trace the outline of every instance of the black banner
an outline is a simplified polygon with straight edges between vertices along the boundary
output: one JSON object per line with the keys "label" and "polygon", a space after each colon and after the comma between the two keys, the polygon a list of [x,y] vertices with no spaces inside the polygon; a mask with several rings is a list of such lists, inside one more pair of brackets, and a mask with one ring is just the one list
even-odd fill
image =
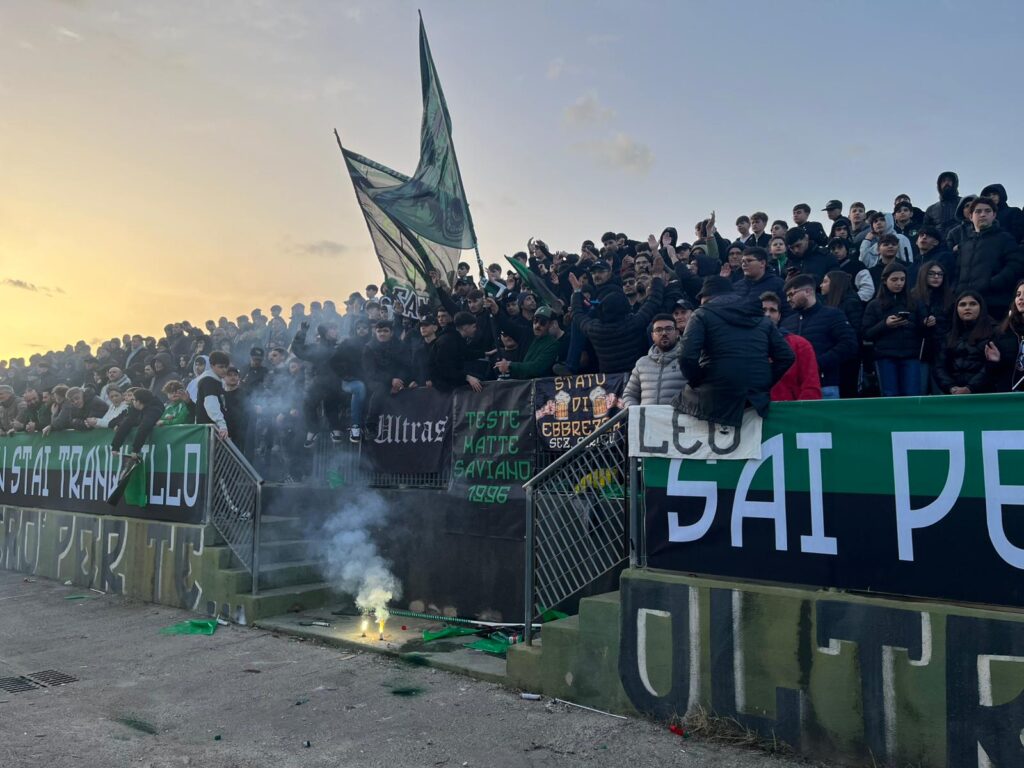
{"label": "black banner", "polygon": [[620,399],[628,374],[623,373],[607,374],[585,374],[536,380],[535,400],[538,440],[543,451],[564,451],[573,447],[601,426],[620,406]]}
{"label": "black banner", "polygon": [[375,434],[364,446],[375,472],[394,474],[399,473],[430,474],[442,472],[450,433],[452,395],[432,388],[417,388],[376,399],[377,406],[375,416],[377,422]]}
{"label": "black banner", "polygon": [[534,475],[535,432],[531,393],[534,381],[488,382],[479,394],[467,388],[456,391],[453,404],[452,481],[450,492],[476,503],[501,504],[513,499],[523,499],[525,494],[521,485]]}

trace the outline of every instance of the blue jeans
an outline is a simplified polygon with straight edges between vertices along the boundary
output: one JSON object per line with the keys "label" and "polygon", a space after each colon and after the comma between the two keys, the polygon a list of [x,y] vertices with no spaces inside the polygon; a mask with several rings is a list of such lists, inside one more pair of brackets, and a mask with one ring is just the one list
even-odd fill
{"label": "blue jeans", "polygon": [[840,399],[840,389],[838,385],[833,386],[822,386],[822,399]]}
{"label": "blue jeans", "polygon": [[365,403],[366,393],[366,388],[364,383],[359,380],[344,380],[342,383],[342,390],[351,395],[351,418],[352,426],[361,428],[363,420],[363,411]]}
{"label": "blue jeans", "polygon": [[881,393],[883,397],[900,396],[921,396],[921,363],[915,358],[877,358],[876,363]]}

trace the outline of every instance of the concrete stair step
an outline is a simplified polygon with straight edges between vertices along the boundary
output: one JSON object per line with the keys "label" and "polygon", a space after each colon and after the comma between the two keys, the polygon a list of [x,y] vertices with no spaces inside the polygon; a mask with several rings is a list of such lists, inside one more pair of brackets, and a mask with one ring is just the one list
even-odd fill
{"label": "concrete stair step", "polygon": [[272,563],[265,566],[261,565],[259,573],[259,585],[261,590],[317,583],[322,582],[322,562],[317,560],[306,560],[294,562]]}
{"label": "concrete stair step", "polygon": [[260,619],[283,614],[317,609],[333,601],[334,597],[330,585],[322,582],[313,583],[260,590],[259,595],[239,594],[235,599],[236,603],[244,609],[247,623],[251,623]]}
{"label": "concrete stair step", "polygon": [[304,538],[311,534],[309,523],[303,518],[298,516],[262,515],[260,521],[260,536],[261,542]]}
{"label": "concrete stair step", "polygon": [[300,562],[319,559],[315,554],[316,543],[302,538],[272,541],[260,540],[260,561],[261,569],[268,565],[286,562]]}

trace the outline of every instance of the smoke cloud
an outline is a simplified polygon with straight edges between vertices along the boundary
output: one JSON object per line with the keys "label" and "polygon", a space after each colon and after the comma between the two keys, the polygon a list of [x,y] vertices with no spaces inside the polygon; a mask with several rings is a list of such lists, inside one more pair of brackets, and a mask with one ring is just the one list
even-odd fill
{"label": "smoke cloud", "polygon": [[385,621],[388,615],[387,606],[392,600],[401,596],[402,586],[391,570],[390,564],[380,553],[371,535],[371,530],[384,524],[388,511],[387,503],[377,494],[364,490],[358,497],[346,502],[326,520],[319,537],[319,546],[324,559],[324,577],[335,590],[353,595],[357,607],[364,613],[373,614],[379,623]]}

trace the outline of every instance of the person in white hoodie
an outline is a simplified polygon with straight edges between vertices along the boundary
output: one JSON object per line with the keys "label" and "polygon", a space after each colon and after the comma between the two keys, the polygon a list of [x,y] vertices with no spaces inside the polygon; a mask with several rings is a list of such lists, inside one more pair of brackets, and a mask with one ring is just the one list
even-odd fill
{"label": "person in white hoodie", "polygon": [[104,389],[104,401],[109,403],[108,409],[101,418],[86,418],[86,425],[91,428],[111,428],[113,420],[127,411],[128,404],[121,389],[116,384],[108,384]]}
{"label": "person in white hoodie", "polygon": [[899,242],[897,257],[908,265],[914,263],[914,250],[909,240],[903,235],[895,232],[892,215],[874,211],[868,218],[870,230],[865,236],[860,248],[860,260],[866,268],[870,269],[876,265],[880,258],[878,251],[879,240],[886,234],[894,234]]}
{"label": "person in white hoodie", "polygon": [[211,424],[215,426],[218,436],[223,439],[228,437],[224,391],[222,380],[230,366],[230,358],[225,352],[215,351],[210,354],[206,368],[198,378],[191,382],[188,389],[191,395],[192,384],[196,384],[195,407],[195,424]]}

